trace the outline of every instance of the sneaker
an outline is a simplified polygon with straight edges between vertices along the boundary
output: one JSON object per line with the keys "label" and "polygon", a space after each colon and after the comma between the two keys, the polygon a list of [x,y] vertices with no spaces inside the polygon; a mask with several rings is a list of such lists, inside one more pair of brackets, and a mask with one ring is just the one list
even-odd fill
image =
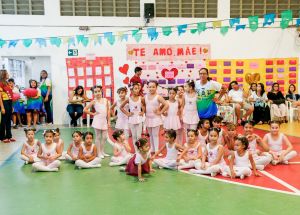
{"label": "sneaker", "polygon": [[120,167],[119,170],[121,172],[125,172],[126,168],[124,167]]}
{"label": "sneaker", "polygon": [[246,177],[242,174],[240,177],[241,180],[242,178],[242,180]]}
{"label": "sneaker", "polygon": [[103,153],[103,156],[106,157],[110,157],[110,155],[105,153]]}
{"label": "sneaker", "polygon": [[289,163],[290,162],[286,160],[281,163],[288,165]]}
{"label": "sneaker", "polygon": [[211,177],[214,177],[218,174],[216,172],[212,172],[211,175]]}

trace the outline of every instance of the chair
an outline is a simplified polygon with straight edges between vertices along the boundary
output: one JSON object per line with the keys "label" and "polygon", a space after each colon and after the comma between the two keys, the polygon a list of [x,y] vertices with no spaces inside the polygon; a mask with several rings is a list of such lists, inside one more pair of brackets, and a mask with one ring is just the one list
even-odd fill
{"label": "chair", "polygon": [[[293,122],[294,120],[295,112],[298,112],[298,108],[296,108],[292,106],[292,102],[288,101],[287,102],[288,116],[290,122]],[[299,112],[298,114],[300,114]]]}

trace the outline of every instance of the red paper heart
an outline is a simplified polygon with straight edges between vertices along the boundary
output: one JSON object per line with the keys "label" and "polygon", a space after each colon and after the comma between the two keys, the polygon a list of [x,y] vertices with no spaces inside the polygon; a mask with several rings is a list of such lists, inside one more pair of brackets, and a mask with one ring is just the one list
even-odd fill
{"label": "red paper heart", "polygon": [[119,71],[123,74],[127,75],[128,69],[129,69],[129,65],[127,64],[125,64],[121,67],[119,67]]}
{"label": "red paper heart", "polygon": [[126,77],[123,81],[124,84],[129,84],[129,77]]}
{"label": "red paper heart", "polygon": [[[178,74],[178,70],[179,69],[173,68],[170,70],[169,70],[165,68],[165,69],[162,70],[161,73],[164,78],[168,80],[173,80]],[[168,73],[168,75],[166,78],[166,73]]]}

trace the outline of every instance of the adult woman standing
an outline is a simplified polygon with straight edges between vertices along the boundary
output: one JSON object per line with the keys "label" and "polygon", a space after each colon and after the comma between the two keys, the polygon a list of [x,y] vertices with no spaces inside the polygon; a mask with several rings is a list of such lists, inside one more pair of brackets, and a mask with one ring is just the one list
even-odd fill
{"label": "adult woman standing", "polygon": [[47,118],[46,116],[47,124],[53,123],[53,115],[51,107],[52,93],[52,85],[51,81],[48,77],[48,74],[46,70],[42,70],[40,74],[40,88],[41,94],[43,98],[43,101],[46,112]]}
{"label": "adult woman standing", "polygon": [[71,125],[77,126],[77,121],[83,114],[83,103],[87,101],[89,101],[82,86],[77,86],[74,91],[73,90],[69,97],[69,103],[67,107],[67,111],[69,114],[71,118]]}
{"label": "adult woman standing", "polygon": [[265,91],[264,86],[262,83],[258,83],[257,85],[256,92],[252,93],[252,96],[251,96],[254,102],[254,106],[253,119],[254,120],[256,124],[260,124],[267,123],[270,121],[270,109],[267,103],[268,100],[267,95]]}
{"label": "adult woman standing", "polygon": [[214,103],[214,99],[216,92],[220,90],[222,85],[219,83],[210,79],[209,76],[208,69],[206,68],[202,68],[199,70],[199,74],[200,80],[195,81],[195,88],[198,95],[197,100],[197,104],[198,114],[200,119],[211,119],[216,115],[218,110],[215,101]]}
{"label": "adult woman standing", "polygon": [[12,89],[7,82],[8,78],[9,80],[9,75],[7,71],[7,70],[2,69],[4,70],[0,70],[0,93],[1,101],[3,102],[0,102],[1,108],[1,113],[0,134],[0,140],[5,143],[13,142],[16,141],[13,137],[12,139],[11,127],[12,107],[12,99],[13,93]]}

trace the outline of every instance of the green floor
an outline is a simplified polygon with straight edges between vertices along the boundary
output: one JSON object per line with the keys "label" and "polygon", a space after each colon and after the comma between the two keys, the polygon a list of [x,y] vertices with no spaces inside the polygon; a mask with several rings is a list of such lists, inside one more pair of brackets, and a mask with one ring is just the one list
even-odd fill
{"label": "green floor", "polygon": [[[37,214],[41,215],[46,214],[66,215],[115,214],[152,214],[219,214],[223,215],[244,214],[277,214],[298,215],[300,210],[300,197],[233,185],[189,175],[175,171],[159,170],[144,183],[138,183],[136,179],[118,171],[118,167],[108,167],[108,159],[103,160],[101,169],[78,170],[71,164],[63,162],[61,171],[57,173],[32,173],[30,164],[25,166],[19,158],[19,154],[15,154],[0,167],[0,215]],[[67,144],[71,141],[71,129],[62,129],[62,137]],[[41,139],[41,131],[36,136]]]}

